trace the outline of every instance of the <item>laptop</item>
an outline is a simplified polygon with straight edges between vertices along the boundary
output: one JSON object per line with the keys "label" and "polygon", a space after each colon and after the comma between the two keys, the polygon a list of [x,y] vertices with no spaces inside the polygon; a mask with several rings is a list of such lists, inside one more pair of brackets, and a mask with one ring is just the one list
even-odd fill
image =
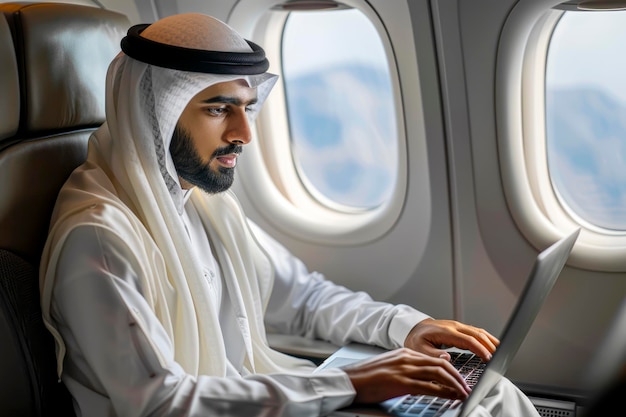
{"label": "laptop", "polygon": [[[539,253],[529,275],[527,282],[507,323],[500,338],[500,344],[489,363],[484,363],[471,352],[457,349],[450,349],[452,359],[461,357],[463,369],[458,368],[462,375],[470,375],[471,379],[466,378],[468,385],[473,386],[470,395],[463,401],[446,399],[421,395],[406,395],[390,399],[372,406],[352,406],[333,412],[332,416],[341,417],[395,416],[402,417],[466,417],[486,396],[506,372],[566,262],[580,231],[576,229]],[[315,371],[343,366],[383,352],[381,348],[353,343],[339,349],[326,359]],[[476,365],[476,369],[471,371],[468,367],[472,364]]]}

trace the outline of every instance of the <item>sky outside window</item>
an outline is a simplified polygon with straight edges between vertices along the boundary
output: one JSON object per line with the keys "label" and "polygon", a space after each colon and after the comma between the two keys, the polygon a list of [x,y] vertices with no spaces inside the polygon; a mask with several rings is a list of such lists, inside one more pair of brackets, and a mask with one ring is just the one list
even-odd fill
{"label": "sky outside window", "polygon": [[598,227],[618,231],[626,231],[626,12],[566,12],[556,27],[549,48],[546,72],[546,134],[549,171],[554,188],[565,206],[576,216]]}
{"label": "sky outside window", "polygon": [[290,13],[283,35],[282,61],[293,155],[299,175],[312,194],[344,206],[368,209],[376,207],[389,198],[396,182],[398,163],[396,115],[386,55],[380,38],[372,23],[357,9],[336,11]]}

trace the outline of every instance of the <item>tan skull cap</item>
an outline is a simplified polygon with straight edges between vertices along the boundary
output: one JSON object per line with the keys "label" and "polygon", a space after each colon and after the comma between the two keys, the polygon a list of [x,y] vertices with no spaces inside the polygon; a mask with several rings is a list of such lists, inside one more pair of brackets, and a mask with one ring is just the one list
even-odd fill
{"label": "tan skull cap", "polygon": [[142,37],[158,42],[180,47],[211,51],[232,52],[251,52],[252,50],[245,39],[232,28],[220,20],[208,15],[197,13],[185,13],[166,17],[150,25],[141,33]]}

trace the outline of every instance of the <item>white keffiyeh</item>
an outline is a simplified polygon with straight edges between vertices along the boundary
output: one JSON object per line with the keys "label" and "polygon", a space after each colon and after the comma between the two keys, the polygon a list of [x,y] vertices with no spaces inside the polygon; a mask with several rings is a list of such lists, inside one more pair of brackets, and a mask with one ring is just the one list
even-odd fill
{"label": "white keffiyeh", "polygon": [[[277,77],[268,73],[256,75],[221,75],[187,72],[157,67],[135,60],[121,53],[110,65],[106,82],[106,122],[90,138],[87,163],[80,167],[63,189],[53,215],[50,234],[41,261],[42,308],[45,322],[57,340],[59,374],[65,349],[61,338],[51,324],[50,309],[55,267],[62,243],[72,229],[82,224],[94,224],[112,229],[125,241],[143,269],[142,288],[144,296],[173,341],[176,360],[190,374],[224,376],[226,371],[226,356],[216,308],[198,262],[193,256],[180,214],[183,209],[183,195],[169,151],[169,146],[176,122],[192,97],[213,84],[244,78],[250,86],[257,88],[257,110],[265,100]],[[216,254],[228,287],[247,350],[246,367],[253,373],[267,373],[308,364],[277,352],[268,347],[263,326],[263,309],[269,295],[272,277],[271,265],[252,235],[235,197],[227,192],[212,196],[195,189],[191,198],[207,231],[224,244]],[[145,34],[160,42],[183,46],[187,38],[181,34],[193,32],[193,47],[210,50],[239,51],[248,47],[243,39],[226,25],[207,15],[179,15],[164,19],[146,29]],[[253,119],[258,111],[253,109],[248,115]]]}

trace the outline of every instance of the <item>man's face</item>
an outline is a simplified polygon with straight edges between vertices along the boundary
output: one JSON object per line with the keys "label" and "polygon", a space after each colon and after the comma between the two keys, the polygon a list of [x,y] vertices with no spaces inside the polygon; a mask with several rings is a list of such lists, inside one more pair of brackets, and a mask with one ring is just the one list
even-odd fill
{"label": "man's face", "polygon": [[256,101],[256,89],[250,88],[243,79],[213,85],[202,91],[192,98],[183,111],[174,131],[170,147],[170,152],[182,185],[185,189],[197,186],[209,193],[218,193],[226,190],[232,185],[237,158],[245,144],[251,141],[251,132],[246,112]]}

